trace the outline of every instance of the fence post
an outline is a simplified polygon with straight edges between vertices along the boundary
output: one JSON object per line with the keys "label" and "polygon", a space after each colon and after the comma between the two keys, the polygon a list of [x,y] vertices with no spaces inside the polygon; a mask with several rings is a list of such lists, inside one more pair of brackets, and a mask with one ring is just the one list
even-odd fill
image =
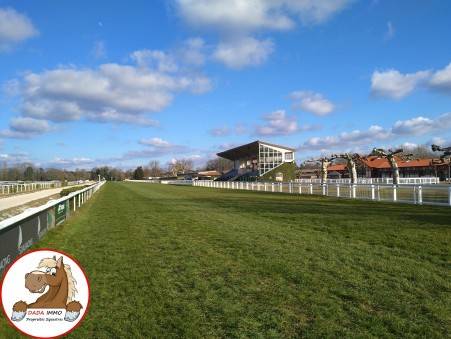
{"label": "fence post", "polygon": [[352,198],[354,198],[355,200],[356,196],[356,186],[354,183],[352,186]]}
{"label": "fence post", "polygon": [[393,201],[396,202],[397,200],[397,189],[396,185],[393,185]]}
{"label": "fence post", "polygon": [[76,198],[74,195],[73,202],[73,206],[74,204],[73,208],[74,206],[74,213],[76,210]]}
{"label": "fence post", "polygon": [[418,204],[422,205],[423,201],[422,192],[422,186],[420,186],[422,185],[418,186]]}
{"label": "fence post", "polygon": [[283,188],[282,183],[279,183],[279,192],[283,192]]}
{"label": "fence post", "polygon": [[448,189],[448,203],[450,207],[451,205],[451,185]]}
{"label": "fence post", "polygon": [[336,186],[336,193],[337,197],[340,197],[340,186],[338,183]]}
{"label": "fence post", "polygon": [[322,195],[326,195],[326,184],[322,184]]}
{"label": "fence post", "polygon": [[272,192],[274,192],[275,191],[274,184],[275,183],[271,183],[272,188]]}
{"label": "fence post", "polygon": [[302,194],[302,185],[303,184],[299,183],[299,194]]}
{"label": "fence post", "polygon": [[375,186],[373,185],[371,185],[371,199],[374,200],[375,200]]}
{"label": "fence post", "polygon": [[292,184],[290,181],[289,186],[289,192],[291,195],[292,191]]}
{"label": "fence post", "polygon": [[313,195],[313,184],[310,184],[310,194]]}
{"label": "fence post", "polygon": [[267,184],[265,181],[264,186],[264,190],[266,193],[267,189]]}

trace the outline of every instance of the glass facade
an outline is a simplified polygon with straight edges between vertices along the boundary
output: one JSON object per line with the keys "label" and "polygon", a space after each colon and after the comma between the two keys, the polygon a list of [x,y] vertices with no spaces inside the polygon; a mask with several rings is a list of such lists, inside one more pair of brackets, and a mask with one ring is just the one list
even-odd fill
{"label": "glass facade", "polygon": [[283,163],[283,156],[282,152],[268,146],[260,144],[259,147],[259,175],[261,176]]}

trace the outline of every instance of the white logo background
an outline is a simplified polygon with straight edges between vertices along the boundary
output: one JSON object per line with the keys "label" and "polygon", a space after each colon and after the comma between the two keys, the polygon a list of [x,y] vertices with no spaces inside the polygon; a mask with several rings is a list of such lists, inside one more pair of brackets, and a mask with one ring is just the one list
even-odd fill
{"label": "white logo background", "polygon": [[[12,265],[4,278],[1,295],[4,311],[11,320],[13,305],[17,302],[21,300],[29,304],[35,302],[37,298],[44,294],[31,293],[25,286],[25,274],[37,269],[40,260],[44,258],[53,258],[55,255],[58,260],[62,255],[64,264],[70,266],[73,276],[77,283],[76,286],[77,292],[74,299],[82,304],[83,308],[81,309],[79,317],[73,322],[63,321],[27,321],[28,315],[23,320],[11,323],[23,332],[32,336],[44,338],[49,338],[61,335],[75,327],[82,320],[87,309],[89,298],[89,292],[88,283],[83,272],[76,262],[62,253],[48,250],[41,250],[29,253],[23,256]],[[62,315],[58,318],[64,319],[65,309],[42,309],[46,315],[48,310],[53,311],[62,311]],[[30,316],[30,318],[36,318],[39,316]],[[48,285],[44,292],[48,292]],[[40,309],[28,309],[36,311]],[[40,318],[48,318],[45,315]]]}

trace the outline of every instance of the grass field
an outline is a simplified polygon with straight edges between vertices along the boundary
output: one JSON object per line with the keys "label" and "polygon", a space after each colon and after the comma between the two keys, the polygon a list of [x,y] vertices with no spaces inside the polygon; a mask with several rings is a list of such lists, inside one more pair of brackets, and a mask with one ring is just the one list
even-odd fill
{"label": "grass field", "polygon": [[[124,183],[108,183],[67,223],[49,233],[39,246],[56,248],[71,253],[85,266],[93,290],[91,308],[82,325],[69,338],[260,337],[408,337],[441,338],[449,336],[451,313],[450,282],[451,208],[419,206],[333,199],[325,197],[278,194],[150,184]],[[0,336],[15,338],[19,336],[0,319]]]}

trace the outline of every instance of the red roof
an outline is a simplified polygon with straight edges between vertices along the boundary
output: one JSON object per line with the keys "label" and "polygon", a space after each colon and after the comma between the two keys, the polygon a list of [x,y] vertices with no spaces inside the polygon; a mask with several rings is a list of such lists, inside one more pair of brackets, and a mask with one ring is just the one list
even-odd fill
{"label": "red roof", "polygon": [[[397,158],[397,163],[399,168],[416,167],[430,167],[431,165],[432,159],[423,159],[403,160]],[[386,158],[379,158],[376,156],[371,156],[364,159],[363,160],[366,166],[372,168],[383,169],[387,169],[391,168],[390,164]]]}
{"label": "red roof", "polygon": [[[391,167],[387,159],[385,158],[379,158],[376,156],[370,156],[361,160],[367,167],[377,169],[390,169]],[[433,159],[424,159],[402,160],[397,157],[397,163],[399,168],[418,167],[430,167]],[[346,164],[332,164],[328,166],[328,171],[347,171],[347,167]],[[436,165],[441,166],[441,163]]]}
{"label": "red roof", "polygon": [[347,171],[347,168],[345,164],[333,164],[328,166],[328,171]]}

